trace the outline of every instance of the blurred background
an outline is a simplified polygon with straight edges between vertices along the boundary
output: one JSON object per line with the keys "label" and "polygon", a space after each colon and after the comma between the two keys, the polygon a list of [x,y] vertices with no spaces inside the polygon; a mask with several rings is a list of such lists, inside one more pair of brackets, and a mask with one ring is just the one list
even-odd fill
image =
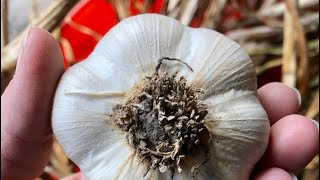
{"label": "blurred background", "polygon": [[[19,47],[23,36],[29,26],[41,27],[52,33],[59,43],[63,52],[65,69],[87,57],[101,38],[115,25],[126,17],[142,13],[157,13],[176,18],[184,24],[193,27],[201,27],[213,29],[226,35],[240,44],[251,57],[255,65],[258,78],[258,87],[270,82],[282,82],[299,90],[302,96],[302,103],[299,114],[319,121],[319,0],[23,0],[1,0],[1,94],[13,76],[17,59]],[[58,143],[55,141],[50,159],[41,176],[36,179],[43,180],[55,180],[80,170],[66,157]],[[319,180],[319,155],[318,154],[297,178],[303,180]]]}

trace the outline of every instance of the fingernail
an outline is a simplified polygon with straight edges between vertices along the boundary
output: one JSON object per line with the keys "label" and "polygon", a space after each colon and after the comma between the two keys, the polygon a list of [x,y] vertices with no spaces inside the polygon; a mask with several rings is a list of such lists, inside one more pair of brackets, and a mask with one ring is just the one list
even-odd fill
{"label": "fingernail", "polygon": [[24,35],[23,39],[20,46],[18,56],[16,68],[16,72],[18,70],[19,62],[21,61],[19,61],[21,58],[23,54],[23,52],[26,47],[28,42],[29,36],[30,33],[33,28],[33,26],[29,26],[25,34]]}
{"label": "fingernail", "polygon": [[316,126],[318,130],[319,132],[319,123],[316,121],[312,119],[311,119],[315,126]]}
{"label": "fingernail", "polygon": [[298,98],[299,108],[301,104],[301,97],[300,93],[296,88],[292,87],[290,87],[294,92],[296,96]]}
{"label": "fingernail", "polygon": [[290,173],[289,171],[289,173],[291,176],[293,180],[298,180],[297,176],[293,173]]}

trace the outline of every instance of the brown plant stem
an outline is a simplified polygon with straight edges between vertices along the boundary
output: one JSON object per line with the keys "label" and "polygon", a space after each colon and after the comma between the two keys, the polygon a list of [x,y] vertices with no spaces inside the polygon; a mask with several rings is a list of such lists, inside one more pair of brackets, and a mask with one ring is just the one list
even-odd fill
{"label": "brown plant stem", "polygon": [[[79,0],[57,0],[52,3],[40,17],[35,19],[31,22],[30,26],[33,26],[45,29],[50,32],[54,30],[63,19],[69,11]],[[6,86],[9,82],[13,75],[17,60],[18,54],[18,50],[23,37],[28,31],[28,27],[22,32],[13,40],[2,49],[1,50],[1,91],[2,93]]]}
{"label": "brown plant stem", "polygon": [[[284,2],[280,2],[269,6],[262,7],[257,13],[257,16],[264,17],[264,18],[268,18],[280,16],[284,14],[286,7],[286,3]],[[319,1],[317,0],[298,0],[298,5],[301,10],[304,10],[309,8],[318,6],[319,5]]]}
{"label": "brown plant stem", "polygon": [[[283,36],[283,29],[278,27],[271,27],[264,25],[259,25],[261,26],[256,26],[244,29],[240,28],[229,32],[226,35],[232,39],[238,42],[245,42],[249,40],[260,40],[268,38],[272,38],[276,37],[278,38]],[[316,31],[319,25],[319,14],[317,13],[311,13],[310,15],[306,15],[301,17],[299,21],[303,26],[305,33],[312,32]]]}
{"label": "brown plant stem", "polygon": [[303,98],[304,95],[305,96],[308,91],[308,78],[309,80],[308,73],[308,66],[309,64],[307,55],[306,50],[306,43],[304,31],[302,26],[299,20],[299,18],[297,10],[291,0],[286,0],[286,6],[293,20],[293,24],[295,31],[295,37],[296,42],[297,52],[299,59],[298,63],[299,65],[297,71],[297,82],[298,82],[297,86]]}
{"label": "brown plant stem", "polygon": [[128,17],[129,17],[129,5],[127,1],[125,0],[113,0],[112,2],[115,10],[116,10],[117,15],[119,20],[120,21]]}
{"label": "brown plant stem", "polygon": [[198,0],[190,0],[186,5],[184,10],[180,18],[181,23],[187,25],[189,25],[194,16],[195,13],[197,9],[199,4]]}
{"label": "brown plant stem", "polygon": [[315,118],[319,113],[319,89],[318,89],[315,96],[314,97],[305,115],[307,117],[311,119]]}
{"label": "brown plant stem", "polygon": [[5,46],[8,42],[8,21],[7,17],[8,11],[7,5],[8,6],[7,0],[1,0],[1,48]]}
{"label": "brown plant stem", "polygon": [[201,27],[209,28],[211,29],[216,27],[219,19],[220,19],[223,11],[226,4],[226,0],[212,0],[209,5],[208,7],[204,13],[204,17],[203,21],[201,25]]}
{"label": "brown plant stem", "polygon": [[284,15],[284,30],[283,34],[284,38],[283,44],[282,73],[282,82],[287,85],[291,87],[295,87],[296,85],[296,68],[297,70],[296,63],[297,65],[296,58],[295,44],[294,39],[295,35],[295,31],[293,23],[294,19],[288,11],[286,11]]}

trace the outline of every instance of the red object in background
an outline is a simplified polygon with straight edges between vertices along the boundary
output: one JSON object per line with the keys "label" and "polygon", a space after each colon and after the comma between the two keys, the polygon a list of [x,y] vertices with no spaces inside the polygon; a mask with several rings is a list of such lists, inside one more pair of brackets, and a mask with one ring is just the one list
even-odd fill
{"label": "red object in background", "polygon": [[75,173],[80,172],[80,168],[74,163],[72,163],[73,165],[73,172]]}
{"label": "red object in background", "polygon": [[272,68],[267,71],[264,73],[258,76],[258,88],[259,88],[271,82],[281,82],[281,76],[282,78],[281,71],[281,66],[273,68]]}
{"label": "red object in background", "polygon": [[[60,46],[63,52],[66,68],[70,65],[80,61],[86,58],[93,50],[98,41],[115,25],[118,23],[117,15],[113,7],[112,3],[106,0],[82,0],[70,11],[64,20],[60,27],[60,41],[59,39]],[[159,13],[161,9],[162,0],[156,0],[151,3],[149,9],[146,11],[149,13]],[[129,3],[130,11],[130,15],[140,14],[138,7],[133,7],[132,0],[130,0]],[[139,3],[143,4],[143,0],[136,0],[135,3]]]}
{"label": "red object in background", "polygon": [[60,39],[59,43],[63,52],[66,68],[71,64],[75,63],[84,59],[91,53],[94,48],[96,44],[111,27],[118,23],[117,17],[111,3],[105,0],[82,0],[70,11],[61,25],[60,33]]}
{"label": "red object in background", "polygon": [[222,21],[233,20],[240,20],[242,17],[241,13],[237,10],[232,7],[231,5],[227,5],[225,11],[223,15],[225,16],[222,17]]}

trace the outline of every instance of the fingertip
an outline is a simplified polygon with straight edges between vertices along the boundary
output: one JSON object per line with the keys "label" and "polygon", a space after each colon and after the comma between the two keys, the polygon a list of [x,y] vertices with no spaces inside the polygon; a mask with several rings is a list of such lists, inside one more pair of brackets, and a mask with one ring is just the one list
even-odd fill
{"label": "fingertip", "polygon": [[1,123],[7,132],[16,136],[23,137],[26,139],[33,139],[37,141],[41,139],[48,139],[52,134],[50,122],[50,116],[52,101],[57,84],[64,70],[62,54],[59,46],[57,42],[51,34],[45,30],[38,28],[31,28],[27,36],[20,46],[23,48],[20,53],[22,53],[18,61],[19,66],[13,79],[9,84],[1,98],[6,104],[2,109],[5,113],[1,115],[6,120]]}
{"label": "fingertip", "polygon": [[301,97],[301,95],[298,89],[297,89],[293,87],[287,86],[292,89],[292,90],[296,96],[298,103],[298,107],[302,106],[301,105],[301,100],[302,102]]}
{"label": "fingertip", "polygon": [[17,67],[15,77],[18,76],[22,77],[27,76],[33,76],[37,75],[40,76],[45,74],[52,76],[51,74],[61,74],[63,71],[63,58],[61,50],[57,42],[53,36],[47,31],[41,28],[31,27],[21,43],[21,48],[19,57],[17,61]]}
{"label": "fingertip", "polygon": [[258,173],[253,179],[254,180],[295,180],[293,176],[286,171],[282,169],[275,167],[271,168],[269,168],[259,172]]}
{"label": "fingertip", "polygon": [[283,118],[274,124],[271,128],[269,145],[266,153],[261,164],[263,164],[267,167],[279,167],[288,170],[297,174],[315,157],[318,152],[319,146],[319,132],[317,128],[314,124],[312,120],[300,115],[291,115]]}
{"label": "fingertip", "polygon": [[266,85],[258,89],[258,93],[259,99],[262,105],[266,111],[268,115],[270,122],[271,126],[273,124],[283,117],[284,117],[291,114],[295,114],[298,112],[301,101],[301,99],[300,95],[298,91],[282,83],[277,82],[273,82]]}
{"label": "fingertip", "polygon": [[316,121],[312,119],[311,119],[315,126],[318,130],[319,132],[319,123]]}
{"label": "fingertip", "polygon": [[298,180],[297,176],[293,173],[289,173],[293,180]]}

